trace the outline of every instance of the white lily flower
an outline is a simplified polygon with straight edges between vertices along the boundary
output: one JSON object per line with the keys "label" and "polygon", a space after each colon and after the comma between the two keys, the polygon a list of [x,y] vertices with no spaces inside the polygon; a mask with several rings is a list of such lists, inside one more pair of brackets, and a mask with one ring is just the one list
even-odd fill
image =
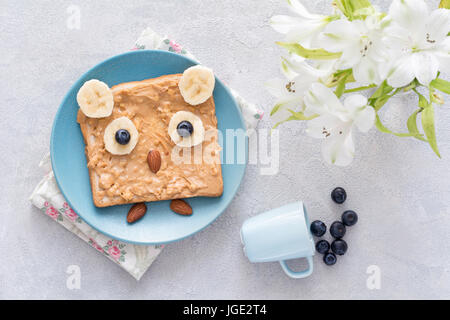
{"label": "white lily flower", "polygon": [[329,16],[310,13],[298,0],[287,0],[290,10],[299,16],[295,17],[284,15],[278,15],[274,16],[270,19],[270,23],[274,30],[278,32],[286,35],[286,40],[289,42],[297,42],[307,48],[311,48],[314,44],[317,37],[323,29],[333,18]]}
{"label": "white lily flower", "polygon": [[303,83],[296,83],[295,81],[291,81],[277,78],[269,80],[265,84],[266,88],[271,95],[277,98],[275,105],[274,110],[279,110],[287,108],[294,108],[303,104],[303,94],[305,90],[304,86],[307,84]]}
{"label": "white lily flower", "polygon": [[272,113],[272,120],[277,123],[286,119],[291,115],[289,109],[296,111],[304,111],[304,106],[303,97],[310,87],[311,83],[327,79],[335,70],[334,65],[335,61],[329,60],[318,63],[315,68],[307,62],[305,58],[296,55],[282,56],[281,71],[285,76],[287,80],[277,79],[273,79],[266,82],[266,88],[270,94],[277,98]]}
{"label": "white lily flower", "polygon": [[392,50],[393,58],[392,57],[393,64],[385,71],[388,83],[391,87],[402,87],[407,85],[416,78],[422,84],[427,86],[437,75],[439,70],[444,71],[450,71],[450,38],[446,36],[450,30],[450,10],[446,9],[438,9],[429,13],[428,8],[423,0],[394,0],[390,7],[389,12],[390,25],[386,29],[386,36],[384,39],[384,44]]}
{"label": "white lily flower", "polygon": [[364,20],[355,20],[351,21],[344,19],[333,21],[328,24],[320,35],[318,41],[321,47],[331,52],[343,52],[338,63],[340,69],[345,69],[352,68],[355,80],[362,85],[380,84],[382,81],[378,71],[378,64],[385,60],[387,55],[384,49],[381,41],[382,37],[382,30],[380,20],[376,15],[369,16]]}
{"label": "white lily flower", "polygon": [[306,111],[311,114],[318,114],[319,116],[307,122],[307,126],[306,133],[312,137],[324,140],[322,144],[322,153],[324,158],[328,163],[343,166],[349,165],[352,161],[354,157],[355,149],[353,139],[353,128],[354,124],[361,132],[367,132],[374,125],[375,117],[375,112],[373,108],[367,104],[367,98],[359,94],[350,95],[345,99],[343,105],[332,90],[320,83],[314,83],[304,98],[304,102],[306,106]]}
{"label": "white lily flower", "polygon": [[271,117],[274,122],[277,123],[287,119],[290,115],[289,109],[290,110],[300,111],[304,109],[304,103],[303,99],[305,93],[308,89],[311,82],[301,77],[297,77],[290,80],[285,80],[277,78],[267,81],[265,85],[270,94],[277,98],[275,105],[271,113]]}

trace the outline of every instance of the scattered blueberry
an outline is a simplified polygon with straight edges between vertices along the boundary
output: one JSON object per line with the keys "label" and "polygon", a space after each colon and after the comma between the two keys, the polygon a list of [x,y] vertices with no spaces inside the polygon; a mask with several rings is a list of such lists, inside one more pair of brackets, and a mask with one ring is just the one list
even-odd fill
{"label": "scattered blueberry", "polygon": [[342,222],[347,226],[352,226],[356,224],[358,220],[358,216],[357,216],[356,212],[355,212],[351,210],[346,210],[342,215]]}
{"label": "scattered blueberry", "polygon": [[345,225],[342,222],[338,221],[334,221],[330,228],[330,233],[333,237],[337,239],[341,238],[345,235],[346,229]]}
{"label": "scattered blueberry", "polygon": [[183,137],[187,137],[191,135],[192,134],[194,129],[192,124],[188,121],[183,121],[178,124],[177,129],[178,134]]}
{"label": "scattered blueberry", "polygon": [[344,255],[346,252],[348,248],[347,244],[344,240],[340,239],[337,239],[333,241],[331,245],[331,249],[335,254],[340,255]]}
{"label": "scattered blueberry", "polygon": [[123,129],[120,129],[116,131],[115,135],[115,139],[119,144],[124,145],[128,144],[130,140],[130,134],[127,130]]}
{"label": "scattered blueberry", "polygon": [[327,229],[326,224],[319,220],[316,220],[311,223],[310,230],[313,235],[317,237],[319,237],[323,236],[326,232]]}
{"label": "scattered blueberry", "polygon": [[336,254],[329,252],[323,256],[323,260],[325,264],[330,266],[335,264],[337,260]]}
{"label": "scattered blueberry", "polygon": [[324,254],[328,252],[330,248],[330,245],[328,241],[324,240],[321,240],[317,242],[315,248],[316,246],[316,251],[322,254]]}
{"label": "scattered blueberry", "polygon": [[347,197],[346,191],[342,188],[341,187],[337,187],[332,191],[331,196],[332,200],[337,203],[340,204],[344,203]]}

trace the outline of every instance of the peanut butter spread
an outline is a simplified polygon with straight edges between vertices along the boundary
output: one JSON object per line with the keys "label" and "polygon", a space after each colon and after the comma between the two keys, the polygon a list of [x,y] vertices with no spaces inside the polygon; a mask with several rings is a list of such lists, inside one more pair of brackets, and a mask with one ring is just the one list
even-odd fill
{"label": "peanut butter spread", "polygon": [[[104,118],[88,118],[79,110],[77,117],[86,145],[87,166],[89,171],[94,204],[99,207],[103,207],[120,204],[194,197],[199,196],[216,197],[223,193],[223,184],[220,160],[220,146],[218,142],[217,122],[213,97],[200,105],[192,106],[186,103],[180,93],[178,84],[181,74],[175,74],[141,81],[120,84],[112,88],[114,99],[114,107],[111,116]],[[206,134],[204,142],[192,148],[182,148],[175,145],[168,134],[168,124],[173,114],[182,110],[191,112],[201,118]],[[106,151],[103,138],[106,126],[113,120],[124,116],[128,117],[134,124],[139,134],[138,143],[131,153],[126,155],[114,155]],[[151,171],[147,162],[147,156],[150,150],[158,150],[161,155],[161,167],[156,174]]]}

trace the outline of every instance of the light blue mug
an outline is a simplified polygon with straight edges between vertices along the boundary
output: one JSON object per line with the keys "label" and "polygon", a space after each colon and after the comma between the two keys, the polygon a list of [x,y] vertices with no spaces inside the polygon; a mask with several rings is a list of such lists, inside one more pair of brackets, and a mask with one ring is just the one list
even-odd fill
{"label": "light blue mug", "polygon": [[[264,262],[279,261],[284,272],[289,276],[293,278],[303,278],[309,276],[313,270],[313,256],[315,252],[315,245],[309,227],[310,224],[307,215],[306,209],[303,202],[295,202],[263,213],[248,219],[244,223],[241,229],[241,240],[244,246],[244,253],[251,262]],[[293,259],[306,258],[308,265],[308,269],[301,271],[293,271],[287,265],[285,260]]]}

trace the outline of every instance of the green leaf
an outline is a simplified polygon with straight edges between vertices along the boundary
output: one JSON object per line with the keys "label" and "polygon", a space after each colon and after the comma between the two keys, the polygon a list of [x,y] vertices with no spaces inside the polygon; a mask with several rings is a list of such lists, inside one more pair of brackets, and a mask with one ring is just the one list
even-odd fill
{"label": "green leaf", "polygon": [[286,49],[291,53],[294,53],[298,55],[308,59],[323,60],[329,60],[336,59],[340,57],[342,53],[335,53],[329,52],[323,49],[309,49],[305,48],[297,43],[275,42],[280,46]]}
{"label": "green leaf", "polygon": [[441,0],[440,5],[439,3],[439,8],[441,8],[450,9],[450,0]]}
{"label": "green leaf", "polygon": [[317,117],[319,116],[317,115],[307,116],[302,112],[297,112],[290,109],[286,109],[293,115],[291,116],[295,118],[295,120],[311,120]]}
{"label": "green leaf", "polygon": [[272,109],[270,113],[270,117],[271,116],[277,112],[278,112],[280,108],[282,105],[283,104],[276,104]]}
{"label": "green leaf", "polygon": [[384,81],[371,97],[368,100],[370,105],[372,105],[376,111],[379,111],[387,102],[391,97],[398,93],[401,89],[399,88],[395,90],[392,94],[389,93],[391,93],[393,89],[392,87],[388,85],[386,81]]}
{"label": "green leaf", "polygon": [[442,79],[435,79],[431,81],[430,86],[440,91],[445,93],[450,94],[450,82]]}
{"label": "green leaf", "polygon": [[422,109],[424,109],[428,107],[429,105],[429,103],[427,99],[421,94],[416,90],[414,88],[414,92],[418,95],[419,99],[419,107]]}
{"label": "green leaf", "polygon": [[373,14],[375,11],[369,0],[335,0],[333,3],[337,6],[342,13],[350,20],[359,19],[363,19],[367,16]]}
{"label": "green leaf", "polygon": [[422,141],[423,141],[427,142],[428,141],[421,136],[423,136],[420,132],[417,126],[417,115],[424,109],[418,109],[408,118],[407,122],[407,126],[410,134],[414,134],[414,137]]}
{"label": "green leaf", "polygon": [[390,95],[383,95],[383,96],[375,100],[375,102],[373,104],[375,110],[378,111],[383,107],[392,96]]}
{"label": "green leaf", "polygon": [[421,115],[422,125],[424,131],[428,141],[431,147],[440,159],[442,157],[441,156],[439,152],[436,140],[435,124],[434,115],[434,108],[432,104],[429,104],[428,107],[423,110]]}
{"label": "green leaf", "polygon": [[[431,147],[436,154],[440,157],[437,145],[436,138],[434,120],[434,108],[431,102],[430,104],[427,99],[415,89],[412,90],[418,95],[419,99],[419,106],[421,109],[417,112],[422,112],[421,118],[422,122],[422,126],[428,141]],[[413,120],[408,119],[408,122],[413,121]]]}
{"label": "green leaf", "polygon": [[388,85],[386,79],[378,88],[370,98],[371,99],[376,99],[391,92],[393,89],[392,87]]}
{"label": "green leaf", "polygon": [[281,57],[281,69],[283,74],[289,79],[293,78],[297,76],[297,72],[293,71],[292,63],[285,58],[283,57]]}
{"label": "green leaf", "polygon": [[280,125],[286,122],[294,120],[298,120],[295,117],[291,116],[290,117],[284,120],[280,121],[273,126],[273,129],[275,129]]}
{"label": "green leaf", "polygon": [[420,86],[420,83],[416,80],[418,79],[414,79],[410,84],[402,88],[400,88],[404,91],[402,92],[407,92],[411,90],[416,88],[416,87]]}
{"label": "green leaf", "polygon": [[417,135],[418,134],[404,133],[396,133],[392,131],[383,125],[378,114],[376,114],[376,118],[375,123],[376,128],[381,132],[385,133],[392,134],[398,137],[416,137]]}

